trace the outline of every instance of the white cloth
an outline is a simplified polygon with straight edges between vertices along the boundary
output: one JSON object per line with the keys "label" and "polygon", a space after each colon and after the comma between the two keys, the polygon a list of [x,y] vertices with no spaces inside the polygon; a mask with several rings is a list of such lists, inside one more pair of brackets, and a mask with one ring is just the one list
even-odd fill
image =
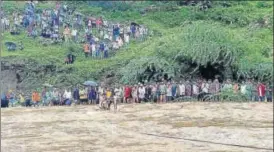
{"label": "white cloth", "polygon": [[78,30],[74,29],[72,31],[72,36],[76,36],[77,35],[77,31]]}
{"label": "white cloth", "polygon": [[100,96],[101,95],[104,93],[104,89],[100,87],[98,93],[99,91]]}
{"label": "white cloth", "polygon": [[121,47],[123,46],[123,42],[121,38],[118,38],[118,46]]}
{"label": "white cloth", "polygon": [[199,93],[199,87],[197,85],[193,85],[193,90],[192,90],[194,95],[198,95]]}
{"label": "white cloth", "polygon": [[172,96],[172,87],[170,85],[168,88],[167,86],[167,91],[166,96]]}
{"label": "white cloth", "polygon": [[132,95],[133,98],[137,98],[138,96],[138,89],[136,87],[134,90],[133,88]]}
{"label": "white cloth", "polygon": [[65,91],[63,97],[66,99],[71,99],[72,97],[72,95],[70,91]]}
{"label": "white cloth", "polygon": [[141,87],[138,89],[139,93],[139,98],[143,99],[144,97],[145,99],[145,88],[143,87]]}
{"label": "white cloth", "polygon": [[208,93],[209,91],[209,84],[207,83],[202,83],[202,90],[204,93]]}
{"label": "white cloth", "polygon": [[241,84],[240,91],[241,93],[245,95],[247,93],[246,86],[244,83],[242,86]]}
{"label": "white cloth", "polygon": [[122,89],[120,88],[115,88],[114,92],[116,97],[122,97]]}
{"label": "white cloth", "polygon": [[95,44],[92,44],[91,47],[92,51],[96,51],[96,47]]}
{"label": "white cloth", "polygon": [[129,43],[129,35],[128,34],[124,34],[124,37],[125,43]]}
{"label": "white cloth", "polygon": [[185,95],[185,85],[184,84],[180,84],[179,87],[179,92],[180,90],[179,94],[182,95],[180,96]]}

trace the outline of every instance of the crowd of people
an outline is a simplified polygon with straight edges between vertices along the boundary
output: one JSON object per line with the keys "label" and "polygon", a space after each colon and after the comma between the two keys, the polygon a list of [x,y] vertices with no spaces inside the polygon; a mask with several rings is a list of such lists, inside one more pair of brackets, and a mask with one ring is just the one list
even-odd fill
{"label": "crowd of people", "polygon": [[[26,3],[25,10],[23,13],[18,12],[14,12],[10,20],[8,16],[4,16],[1,21],[4,30],[10,30],[11,35],[18,35],[20,30],[22,29],[26,30],[28,36],[34,38],[39,37],[41,38],[40,42],[44,44],[50,40],[51,43],[58,44],[64,42],[66,44],[74,42],[74,43],[83,44],[83,52],[85,56],[100,59],[109,57],[110,50],[114,52],[124,46],[128,45],[131,39],[140,40],[144,40],[148,35],[148,29],[144,26],[133,22],[123,23],[125,24],[111,22],[111,21],[104,20],[102,16],[96,17],[94,13],[92,16],[87,16],[75,11],[77,9],[57,1],[54,9],[48,9],[40,10],[35,8],[35,3],[31,1]],[[72,64],[72,58],[66,57],[66,64]]]}
{"label": "crowd of people", "polygon": [[[172,81],[147,84],[125,85],[116,85],[113,87],[100,85],[92,87],[90,86],[79,86],[79,85],[72,90],[66,89],[62,91],[61,89],[44,87],[43,91],[41,92],[34,90],[31,96],[24,96],[23,92],[16,95],[11,91],[3,94],[1,99],[2,107],[6,105],[14,106],[18,103],[23,106],[34,106],[63,105],[80,104],[84,103],[89,104],[98,104],[102,108],[105,104],[109,106],[112,102],[117,109],[117,103],[138,103],[147,102],[162,103],[178,101],[183,101],[186,99],[198,100],[205,101],[217,101],[221,100],[218,96],[219,93],[224,92],[229,92],[235,94],[240,94],[246,97],[246,100],[251,101],[259,101],[263,102],[266,101],[271,102],[272,98],[273,90],[272,86],[267,86],[260,82],[256,83],[251,80],[241,83],[232,83],[230,79],[221,84],[216,78],[214,81],[210,80],[206,81],[207,80],[188,81],[190,80],[177,82]],[[211,96],[213,98],[207,98]]]}

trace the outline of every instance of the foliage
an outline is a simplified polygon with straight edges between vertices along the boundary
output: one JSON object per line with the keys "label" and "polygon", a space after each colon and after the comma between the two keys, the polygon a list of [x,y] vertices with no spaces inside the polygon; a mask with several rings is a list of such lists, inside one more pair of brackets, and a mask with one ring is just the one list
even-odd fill
{"label": "foliage", "polygon": [[[17,36],[11,36],[8,32],[4,33],[4,42],[10,41],[16,43],[22,41],[26,49],[22,51],[8,52],[5,47],[1,55],[5,57],[24,58],[37,61],[36,66],[31,63],[27,63],[39,69],[43,66],[50,65],[56,66],[56,71],[52,74],[48,74],[39,76],[34,73],[28,77],[27,81],[31,82],[38,81],[38,77],[42,77],[44,81],[55,84],[59,86],[72,85],[90,79],[101,80],[108,73],[114,72],[121,83],[133,83],[137,82],[140,75],[145,75],[145,70],[147,66],[153,63],[157,69],[161,69],[170,76],[175,77],[183,75],[194,75],[198,74],[197,67],[205,67],[208,63],[235,69],[238,78],[243,77],[245,78],[250,77],[266,81],[272,80],[273,54],[272,44],[273,42],[273,10],[270,6],[274,2],[263,2],[229,1],[229,6],[225,7],[221,2],[213,2],[213,7],[205,11],[200,11],[197,7],[187,6],[179,7],[173,10],[165,10],[163,3],[173,7],[176,2],[131,1],[115,2],[106,1],[97,2],[77,1],[77,11],[87,15],[103,16],[106,19],[113,21],[125,22],[134,21],[138,23],[146,25],[150,29],[151,35],[145,42],[131,42],[129,46],[119,50],[112,58],[101,60],[85,59],[81,45],[72,43],[45,47],[40,45],[38,40],[34,40],[28,37],[24,34]],[[77,56],[76,61],[73,65],[64,65],[64,57],[70,52]],[[16,2],[4,1],[4,10],[12,12]],[[45,8],[54,7],[54,2],[38,3],[38,8]],[[148,10],[152,4],[161,11],[153,11],[142,14],[140,10]],[[24,8],[23,2],[19,2],[18,8]],[[257,26],[258,23],[263,23],[262,26]]]}

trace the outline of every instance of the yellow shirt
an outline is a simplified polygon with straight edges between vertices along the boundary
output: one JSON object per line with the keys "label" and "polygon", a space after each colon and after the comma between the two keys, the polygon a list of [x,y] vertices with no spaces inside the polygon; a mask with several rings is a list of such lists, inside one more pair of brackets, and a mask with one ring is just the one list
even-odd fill
{"label": "yellow shirt", "polygon": [[21,95],[19,95],[20,101],[21,103],[25,102],[25,100],[23,96]]}
{"label": "yellow shirt", "polygon": [[109,98],[111,97],[112,93],[111,91],[107,91],[106,93],[106,97]]}

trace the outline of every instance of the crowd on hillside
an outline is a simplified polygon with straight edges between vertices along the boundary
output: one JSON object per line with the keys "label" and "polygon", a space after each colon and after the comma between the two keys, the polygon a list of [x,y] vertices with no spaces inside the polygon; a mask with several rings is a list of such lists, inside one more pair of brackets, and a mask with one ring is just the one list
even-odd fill
{"label": "crowd on hillside", "polygon": [[[12,106],[19,102],[23,106],[35,106],[41,105],[45,106],[52,105],[70,105],[73,103],[78,104],[80,103],[97,104],[101,105],[103,101],[118,103],[133,103],[150,102],[161,103],[177,101],[188,99],[205,101],[206,99],[210,101],[218,101],[221,99],[216,95],[224,91],[245,96],[248,101],[272,101],[273,90],[272,86],[267,86],[260,82],[256,83],[250,80],[242,83],[232,83],[230,79],[223,83],[219,83],[218,78],[213,81],[199,80],[190,82],[190,80],[177,82],[165,82],[150,84],[122,85],[117,85],[113,87],[99,85],[95,87],[79,87],[79,85],[72,90],[67,89],[63,90],[55,88],[49,88],[45,87],[42,92],[38,92],[37,90],[33,91],[32,96],[26,96],[22,93],[16,94],[11,91],[3,94],[1,99],[2,107],[9,104]],[[211,96],[213,98],[207,98]]]}
{"label": "crowd on hillside", "polygon": [[[11,35],[16,35],[20,34],[20,28],[26,31],[28,36],[34,38],[41,37],[40,43],[45,44],[50,40],[51,44],[64,42],[67,44],[73,42],[83,44],[83,51],[86,57],[99,58],[97,59],[107,58],[110,51],[114,52],[124,46],[128,45],[131,39],[140,40],[144,40],[148,35],[148,29],[144,26],[133,22],[129,22],[124,24],[111,22],[106,20],[101,16],[97,18],[94,13],[92,16],[87,16],[75,11],[76,8],[63,4],[57,1],[54,9],[48,9],[40,10],[36,8],[34,2],[27,2],[23,13],[18,12],[14,12],[11,19],[7,16],[4,16],[1,20],[3,29],[10,30]],[[65,62],[68,64],[72,64],[76,60],[68,55]]]}

